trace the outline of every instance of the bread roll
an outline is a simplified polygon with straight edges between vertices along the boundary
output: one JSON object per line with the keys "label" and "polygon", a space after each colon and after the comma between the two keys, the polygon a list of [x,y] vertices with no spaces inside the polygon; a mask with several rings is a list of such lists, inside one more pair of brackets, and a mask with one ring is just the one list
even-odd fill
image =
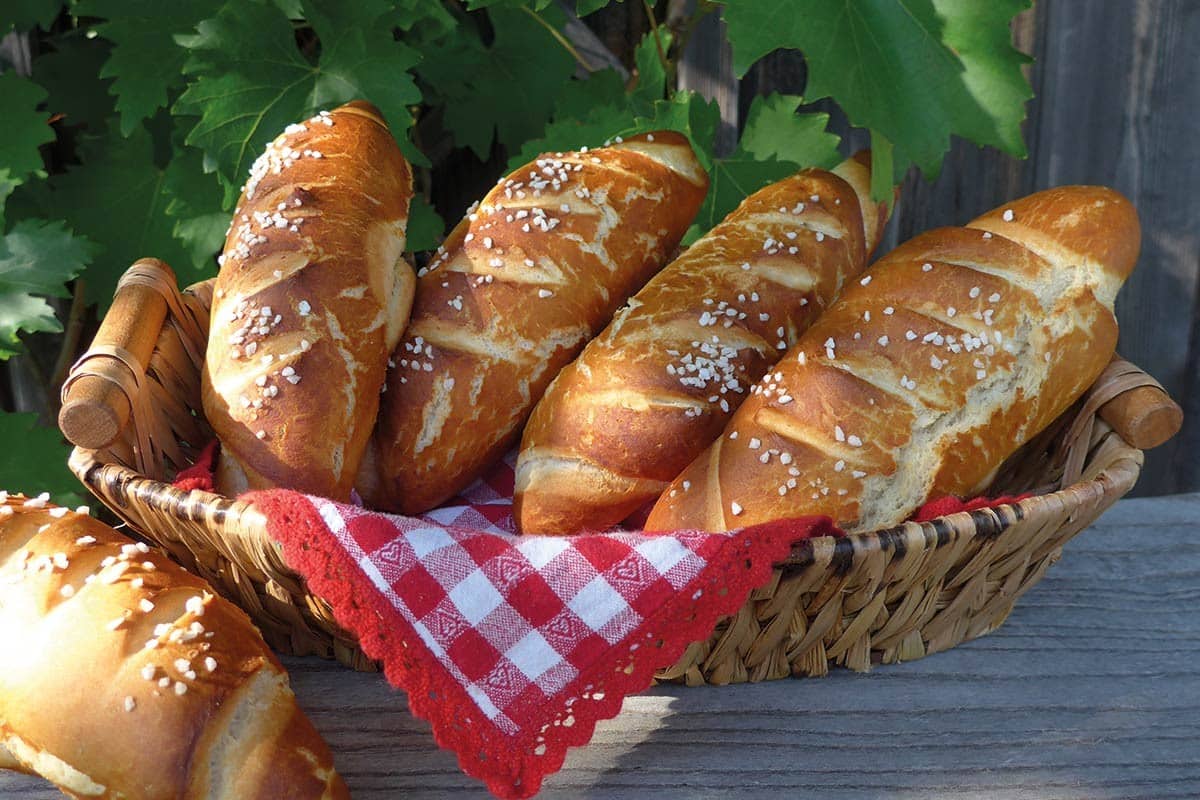
{"label": "bread roll", "polygon": [[360,490],[370,506],[408,513],[425,511],[461,490],[513,444],[528,415],[550,381],[609,320],[615,310],[667,261],[698,209],[707,189],[707,178],[684,137],[674,132],[639,135],[597,150],[545,155],[501,180],[451,234],[419,282],[410,328],[394,355],[377,432],[376,473],[360,480]]}
{"label": "bread roll", "polygon": [[403,332],[411,306],[416,276],[402,257],[412,188],[411,171],[379,112],[372,105],[357,101],[288,127],[255,163],[233,218],[215,287],[202,387],[203,410],[222,444],[216,475],[217,490],[232,497],[246,490],[278,486],[347,501],[377,414],[388,354]]}
{"label": "bread roll", "polygon": [[185,798],[330,800],[349,797],[326,745],[297,706],[285,672],[244,613],[212,592],[209,586],[143,544],[137,544],[91,517],[46,505],[43,498],[24,501],[4,495],[0,499],[0,643],[0,764],[43,776],[73,797],[155,800]]}
{"label": "bread roll", "polygon": [[657,503],[647,523],[650,530],[685,528],[724,530],[779,518],[823,513],[851,531],[885,528],[905,520],[927,497],[979,494],[1006,457],[1055,419],[1096,379],[1114,352],[1118,332],[1112,309],[1117,291],[1135,265],[1140,237],[1137,215],[1124,196],[1102,187],[1069,186],[1045,191],[1005,205],[960,228],[942,228],[917,237],[881,259],[828,310],[758,385],[730,422],[721,438],[679,475]]}
{"label": "bread roll", "polygon": [[517,466],[514,514],[523,533],[564,534],[609,528],[656,497],[717,436],[750,389],[854,276],[863,270],[886,222],[887,206],[870,202],[869,160],[865,154],[833,170],[808,169],[759,190],[647,284],[616,317],[551,384],[526,425]]}

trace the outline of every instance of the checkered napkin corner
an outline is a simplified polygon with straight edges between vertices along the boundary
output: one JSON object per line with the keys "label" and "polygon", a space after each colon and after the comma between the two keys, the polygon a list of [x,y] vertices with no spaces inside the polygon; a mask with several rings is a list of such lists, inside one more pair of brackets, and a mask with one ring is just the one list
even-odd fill
{"label": "checkered napkin corner", "polygon": [[575,537],[522,537],[512,534],[510,501],[500,486],[495,498],[470,497],[474,504],[444,507],[422,519],[382,514],[281,490],[259,493],[249,498],[266,513],[272,535],[283,544],[285,558],[332,607],[339,624],[357,635],[365,653],[382,662],[388,681],[407,692],[412,712],[430,722],[439,745],[457,752],[461,768],[504,798],[528,797],[536,793],[544,777],[560,768],[567,749],[588,742],[598,721],[616,716],[626,695],[648,688],[656,671],[675,662],[689,643],[705,638],[720,617],[734,613],[799,539],[834,532],[824,518],[781,522],[724,534],[681,531],[663,535],[621,532]]}

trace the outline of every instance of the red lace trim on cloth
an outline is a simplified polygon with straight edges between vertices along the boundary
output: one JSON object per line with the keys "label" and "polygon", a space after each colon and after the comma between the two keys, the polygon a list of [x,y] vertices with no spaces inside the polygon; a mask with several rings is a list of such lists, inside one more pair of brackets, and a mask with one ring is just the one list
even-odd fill
{"label": "red lace trim on cloth", "polygon": [[[623,531],[577,537],[520,537],[512,533],[510,465],[503,465],[450,504],[419,518],[380,514],[280,489],[244,495],[267,515],[269,534],[282,544],[285,561],[304,578],[310,590],[330,603],[338,624],[355,635],[366,655],[381,662],[388,682],[407,693],[412,714],[430,722],[438,745],[456,752],[462,771],[480,780],[499,798],[521,798],[535,795],[545,777],[561,768],[568,748],[588,743],[598,722],[618,715],[625,697],[650,687],[656,672],[675,663],[689,644],[708,638],[718,619],[738,612],[753,589],[768,582],[774,565],[786,559],[793,545],[806,538],[843,534],[825,517],[780,520],[720,535],[681,530],[662,535]],[[596,576],[630,623],[587,627],[573,612],[590,576]],[[522,660],[498,640],[528,631],[558,663],[530,678]],[[916,521],[1021,499],[1008,497],[963,501],[949,496],[926,504],[913,516]],[[178,488],[211,490],[215,442],[175,481]],[[486,616],[464,612],[480,594],[497,598]],[[528,551],[543,548],[575,557],[574,567],[564,558],[527,560]],[[637,548],[675,548],[673,558],[646,560]],[[642,571],[609,573],[621,557]],[[569,616],[575,627],[554,627]],[[509,614],[499,626],[493,620],[502,612]]]}
{"label": "red lace trim on cloth", "polygon": [[912,515],[910,521],[921,523],[930,521],[938,517],[960,512],[966,512],[1003,505],[1010,505],[1032,496],[1030,492],[1017,495],[1006,495],[993,498],[979,497],[965,501],[953,496],[948,496],[927,502]]}
{"label": "red lace trim on cloth", "polygon": [[505,731],[487,717],[442,660],[426,647],[411,623],[381,593],[342,546],[331,546],[328,522],[308,498],[279,490],[245,496],[266,513],[270,533],[283,544],[285,560],[304,576],[310,588],[329,602],[340,625],[357,634],[365,654],[382,662],[387,680],[407,692],[412,713],[430,722],[438,745],[456,752],[463,772],[485,782],[493,793],[502,798],[524,798],[537,792],[545,776],[560,769],[568,748],[588,743],[598,721],[616,716],[626,696],[651,686],[655,671],[675,663],[689,644],[707,637],[719,618],[737,612],[752,589],[767,582],[774,564],[787,558],[794,541],[838,533],[827,518],[805,518],[752,527],[728,535],[710,534],[703,538],[723,540],[705,556],[706,564],[692,580],[669,595],[631,633],[602,652],[596,652],[562,690],[541,703],[519,706],[529,716],[512,720],[516,729]]}

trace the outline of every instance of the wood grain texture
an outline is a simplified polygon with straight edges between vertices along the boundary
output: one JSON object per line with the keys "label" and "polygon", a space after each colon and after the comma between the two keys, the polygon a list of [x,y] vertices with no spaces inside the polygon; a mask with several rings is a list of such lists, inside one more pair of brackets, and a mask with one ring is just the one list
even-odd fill
{"label": "wood grain texture", "polygon": [[[720,110],[720,121],[716,134],[714,148],[716,156],[726,156],[733,152],[737,144],[739,129],[739,84],[732,66],[732,49],[727,36],[725,22],[716,14],[709,14],[698,23],[679,60],[678,73],[678,89],[695,91],[704,98],[716,101]],[[693,3],[684,4],[690,14]]]}
{"label": "wood grain texture", "polygon": [[[831,800],[870,798],[1179,798],[1200,796],[1200,588],[1200,546],[1194,536],[1200,521],[1200,494],[1120,501],[1097,524],[1067,545],[1063,559],[1023,598],[1005,625],[990,635],[917,662],[880,668],[865,676],[838,670],[828,678],[702,689],[662,687],[630,699],[621,717],[600,725],[592,744],[569,755],[563,771],[547,780],[540,798],[629,798],[822,797]],[[480,785],[458,773],[452,756],[435,748],[427,724],[408,715],[403,697],[376,675],[352,673],[327,661],[285,659],[300,703],[329,742],[355,799],[488,797]],[[15,800],[47,800],[62,797],[47,785],[27,776],[0,773],[0,797]]]}
{"label": "wood grain texture", "polygon": [[1189,0],[1149,0],[1133,3],[1112,0],[1084,4],[1055,0],[1040,8],[1038,22],[1044,33],[1036,54],[1040,65],[1035,69],[1036,125],[1026,133],[1032,157],[1026,167],[1037,186],[1092,181],[1114,186],[1135,202],[1144,224],[1140,265],[1118,299],[1122,354],[1155,376],[1185,408],[1185,435],[1148,454],[1139,489],[1147,495],[1200,489],[1200,461],[1192,450],[1200,433],[1200,337],[1188,336],[1200,311],[1200,231],[1194,223],[1200,213],[1200,198],[1193,189],[1200,178],[1200,125],[1195,109],[1200,101],[1200,62],[1189,52],[1200,33],[1200,7]]}

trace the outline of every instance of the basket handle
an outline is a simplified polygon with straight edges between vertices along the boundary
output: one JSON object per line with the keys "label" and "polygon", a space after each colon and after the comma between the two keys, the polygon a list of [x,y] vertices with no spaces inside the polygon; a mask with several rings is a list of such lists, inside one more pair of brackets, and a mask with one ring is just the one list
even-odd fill
{"label": "basket handle", "polygon": [[133,264],[119,281],[111,307],[103,319],[91,346],[73,366],[62,388],[62,403],[58,420],[61,431],[72,444],[86,449],[97,450],[108,446],[120,435],[128,422],[133,408],[133,399],[137,394],[166,318],[168,307],[165,292],[177,292],[176,276],[166,263],[152,258],[143,258]]}
{"label": "basket handle", "polygon": [[1111,385],[1112,396],[1100,406],[1098,413],[1128,444],[1140,450],[1152,449],[1166,442],[1180,430],[1183,422],[1183,411],[1159,383],[1138,367],[1118,356],[1115,356],[1097,381],[1097,385]]}

